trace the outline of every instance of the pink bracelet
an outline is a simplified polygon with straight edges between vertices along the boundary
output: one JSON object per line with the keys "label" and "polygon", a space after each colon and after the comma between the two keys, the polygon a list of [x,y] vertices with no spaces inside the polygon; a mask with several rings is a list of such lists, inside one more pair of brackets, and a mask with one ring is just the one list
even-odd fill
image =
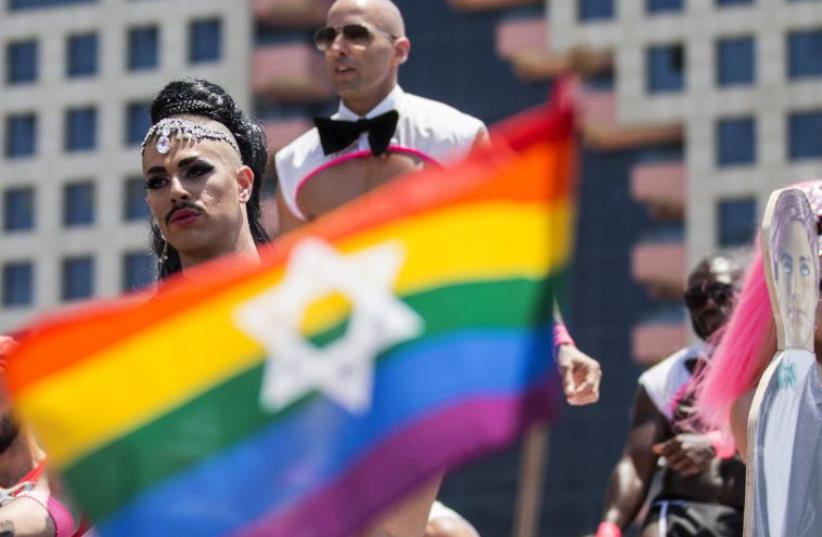
{"label": "pink bracelet", "polygon": [[574,341],[564,324],[560,322],[555,322],[553,326],[553,330],[554,348],[558,347],[562,345],[570,345],[575,347]]}
{"label": "pink bracelet", "polygon": [[612,522],[602,522],[599,526],[595,537],[622,537],[622,533],[619,526]]}

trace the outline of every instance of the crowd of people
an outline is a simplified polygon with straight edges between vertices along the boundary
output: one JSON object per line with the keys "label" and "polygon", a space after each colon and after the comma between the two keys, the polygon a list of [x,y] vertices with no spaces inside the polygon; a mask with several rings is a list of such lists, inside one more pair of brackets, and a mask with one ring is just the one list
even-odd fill
{"label": "crowd of people", "polygon": [[[151,107],[151,125],[141,149],[147,201],[152,216],[151,241],[162,280],[227,254],[259,261],[258,248],[271,240],[262,224],[260,194],[268,166],[276,177],[279,234],[295,229],[402,174],[432,166],[442,166],[492,141],[483,122],[446,104],[405,92],[398,83],[399,69],[412,51],[400,11],[390,0],[338,0],[330,7],[325,25],[316,32],[313,42],[324,56],[327,74],[340,100],[338,110],[331,118],[317,118],[314,127],[270,158],[262,129],[222,88],[206,80],[187,79],[170,82],[157,95]],[[634,521],[649,495],[655,474],[660,473],[660,487],[641,525],[641,536],[741,536],[745,488],[746,423],[753,392],[775,349],[773,320],[760,253],[756,251],[744,278],[741,262],[725,254],[707,255],[689,274],[684,299],[699,343],[676,352],[640,376],[624,450],[609,481],[597,537],[619,537]],[[0,536],[81,536],[87,529],[45,470],[46,455],[12,415],[7,399],[0,400]],[[373,522],[363,535],[407,537],[476,537],[478,533],[468,520],[436,500],[441,475]],[[568,404],[583,405],[597,402],[602,371],[598,362],[577,349],[557,310],[554,328],[556,361]],[[800,184],[822,222],[822,181]],[[7,353],[14,341],[1,338],[0,355]]]}

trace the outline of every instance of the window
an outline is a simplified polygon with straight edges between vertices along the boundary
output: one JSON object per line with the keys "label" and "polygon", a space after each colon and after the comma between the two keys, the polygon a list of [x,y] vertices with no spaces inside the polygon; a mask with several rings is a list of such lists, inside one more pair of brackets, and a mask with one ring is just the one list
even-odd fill
{"label": "window", "polygon": [[149,219],[150,213],[145,200],[144,178],[140,177],[126,179],[124,191],[123,219],[126,221],[145,221]]}
{"label": "window", "polygon": [[146,252],[133,252],[126,254],[123,258],[123,273],[122,290],[126,292],[138,289],[152,284],[155,280],[155,261],[153,256]]}
{"label": "window", "polygon": [[578,0],[577,10],[578,20],[588,22],[588,21],[605,20],[614,18],[615,9],[614,8],[614,0]]}
{"label": "window", "polygon": [[217,19],[194,21],[189,25],[189,62],[193,64],[219,61],[221,54],[221,47],[222,43],[221,34],[221,21]]}
{"label": "window", "polygon": [[67,110],[65,118],[64,145],[65,151],[70,152],[91,150],[95,148],[96,142],[97,113],[95,107],[85,107]]}
{"label": "window", "polygon": [[756,135],[755,120],[749,117],[720,120],[717,124],[716,133],[717,142],[716,161],[718,167],[726,167],[750,164],[754,163],[756,159]]}
{"label": "window", "polygon": [[37,121],[35,114],[21,114],[19,115],[11,115],[6,119],[5,138],[5,155],[9,158],[17,158],[33,156],[36,152]]}
{"label": "window", "polygon": [[31,82],[37,80],[38,68],[38,44],[36,40],[24,40],[26,41],[11,42],[7,44],[6,53],[7,75],[7,83]]}
{"label": "window", "polygon": [[151,125],[150,112],[150,102],[139,102],[137,103],[131,103],[127,105],[126,114],[126,124],[125,141],[126,145],[137,145],[141,143]]}
{"label": "window", "polygon": [[8,0],[8,8],[10,11],[34,9],[46,8],[72,5],[77,4],[96,3],[98,0]]}
{"label": "window", "polygon": [[95,219],[95,205],[94,201],[95,193],[94,184],[91,182],[82,182],[65,185],[63,191],[63,225],[66,227],[72,227],[87,226],[93,224]]}
{"label": "window", "polygon": [[61,298],[65,301],[87,298],[91,297],[94,292],[94,261],[92,257],[88,256],[82,256],[80,257],[73,257],[64,259],[62,265],[62,275]]}
{"label": "window", "polygon": [[134,28],[129,31],[128,38],[128,69],[133,71],[151,69],[158,67],[159,63],[159,32],[157,27],[151,26],[149,27]]}
{"label": "window", "polygon": [[822,159],[822,138],[819,134],[822,130],[822,111],[811,111],[790,114],[788,121],[788,152],[790,160],[798,160],[811,158]]}
{"label": "window", "polygon": [[97,73],[98,51],[98,37],[96,33],[90,33],[70,36],[67,43],[66,74],[69,77],[79,77],[92,76]]}
{"label": "window", "polygon": [[731,6],[744,5],[750,5],[754,3],[754,0],[716,0],[716,5],[719,7]]}
{"label": "window", "polygon": [[29,262],[14,262],[3,265],[2,276],[2,305],[5,307],[15,307],[31,305],[33,302],[33,265]]}
{"label": "window", "polygon": [[721,200],[718,205],[718,239],[720,247],[746,246],[753,238],[757,222],[756,215],[756,203],[754,198],[745,198],[730,200]]}
{"label": "window", "polygon": [[647,89],[648,93],[678,92],[683,91],[685,86],[685,66],[684,49],[682,45],[676,44],[672,45],[656,46],[647,49]]}
{"label": "window", "polygon": [[647,0],[646,9],[647,12],[652,14],[670,12],[681,12],[683,9],[683,4],[684,0]]}
{"label": "window", "polygon": [[3,229],[8,232],[30,230],[34,228],[34,190],[30,187],[22,187],[18,188],[11,188],[5,191],[3,198]]}
{"label": "window", "polygon": [[36,81],[38,76],[38,46],[37,42],[33,40],[28,41],[14,42],[7,44],[6,55],[6,80],[8,84],[18,84],[32,82]]}
{"label": "window", "polygon": [[738,38],[724,39],[718,41],[716,47],[716,73],[717,85],[724,87],[740,85],[750,85],[754,83],[756,75],[755,62],[755,40],[750,37],[742,37]]}
{"label": "window", "polygon": [[793,79],[811,77],[817,77],[822,76],[822,29],[791,32],[788,36],[788,76]]}

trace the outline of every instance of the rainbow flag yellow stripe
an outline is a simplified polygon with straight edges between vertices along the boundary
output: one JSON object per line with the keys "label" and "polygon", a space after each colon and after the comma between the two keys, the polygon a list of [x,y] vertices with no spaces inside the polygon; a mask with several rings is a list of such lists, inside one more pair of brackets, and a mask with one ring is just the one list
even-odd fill
{"label": "rainbow flag yellow stripe", "polygon": [[[172,512],[159,526],[138,531],[141,512],[166,512],[167,494],[179,494],[178,486],[197,488],[200,472],[225,479],[237,450],[249,449],[253,459],[265,464],[267,450],[289,449],[277,462],[286,469],[300,463],[292,459],[314,450],[298,417],[330,412],[327,401],[316,393],[278,412],[259,409],[257,395],[270,348],[237,326],[237,309],[283,283],[290,270],[290,255],[306,238],[321,239],[343,258],[390,243],[405,253],[390,292],[423,319],[425,330],[410,339],[382,350],[375,359],[377,394],[383,378],[392,378],[405,368],[449,368],[449,345],[468,349],[474,361],[504,368],[476,385],[455,386],[451,397],[464,397],[472,412],[491,412],[489,404],[473,398],[484,392],[515,395],[537,388],[552,368],[542,358],[537,366],[527,366],[534,326],[546,326],[546,307],[569,262],[572,246],[574,145],[568,120],[554,121],[543,143],[538,135],[516,152],[495,148],[452,170],[432,170],[393,184],[272,245],[260,266],[249,266],[225,259],[195,270],[148,300],[104,303],[40,325],[25,339],[10,361],[8,377],[18,407],[48,449],[51,463],[65,472],[82,505],[112,535],[138,535],[140,531],[184,532]],[[311,304],[302,317],[300,338],[319,344],[343,331],[351,310],[345,299],[332,294]],[[335,476],[356,459],[367,438],[382,438],[406,419],[389,420],[380,414],[367,434],[339,442],[342,450],[328,457],[318,476]],[[413,414],[415,436],[428,427],[418,420],[433,413],[441,396],[424,388],[411,408],[391,394],[387,398]],[[236,522],[202,531],[230,533],[239,527]],[[513,353],[518,359],[496,363],[500,354]],[[299,485],[297,495],[308,494],[315,485]],[[518,409],[513,399],[504,399],[504,409]],[[251,504],[237,504],[237,513],[252,509]],[[233,502],[227,488],[219,503]],[[278,485],[276,497],[293,494]],[[125,481],[120,476],[131,469],[134,475]],[[261,471],[260,467],[247,477],[253,481]]]}

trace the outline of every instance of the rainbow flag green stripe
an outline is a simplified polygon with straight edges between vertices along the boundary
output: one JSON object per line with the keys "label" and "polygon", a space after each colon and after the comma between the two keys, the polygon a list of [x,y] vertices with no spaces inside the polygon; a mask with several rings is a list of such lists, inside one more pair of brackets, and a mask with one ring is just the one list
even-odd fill
{"label": "rainbow flag green stripe", "polygon": [[568,265],[572,250],[574,145],[571,110],[563,106],[548,114],[521,118],[519,128],[508,131],[509,146],[482,152],[452,170],[432,170],[393,184],[277,242],[256,267],[224,259],[191,271],[144,304],[131,299],[98,305],[47,321],[30,331],[9,361],[8,380],[19,409],[44,443],[53,467],[64,472],[81,508],[92,515],[103,536],[183,535],[256,537],[305,535],[339,537],[353,533],[367,518],[437,472],[504,445],[536,420],[554,415],[555,372],[548,319],[552,301]]}
{"label": "rainbow flag green stripe", "polygon": [[[108,444],[101,449],[79,460],[64,471],[69,483],[75,484],[72,491],[95,519],[105,519],[128,501],[158,482],[217,453],[258,430],[296,412],[311,399],[320,396],[315,392],[273,416],[256,405],[264,367],[262,363],[239,374],[139,429]],[[550,309],[541,304],[542,297],[551,297],[560,277],[543,280],[520,279],[457,285],[404,297],[405,302],[426,319],[426,333],[419,339],[401,343],[380,355],[378,362],[390,359],[404,348],[437,338],[449,332],[469,329],[500,328],[524,328],[546,324],[545,312]],[[314,343],[331,338],[340,331],[335,328],[313,337]],[[123,464],[136,468],[133,477],[127,480],[122,479]],[[494,308],[465,308],[464,304],[499,304]],[[100,485],[111,492],[105,495],[97,495]],[[224,425],[219,431],[208,425],[216,422]],[[169,446],[186,446],[183,453],[178,452]]]}

